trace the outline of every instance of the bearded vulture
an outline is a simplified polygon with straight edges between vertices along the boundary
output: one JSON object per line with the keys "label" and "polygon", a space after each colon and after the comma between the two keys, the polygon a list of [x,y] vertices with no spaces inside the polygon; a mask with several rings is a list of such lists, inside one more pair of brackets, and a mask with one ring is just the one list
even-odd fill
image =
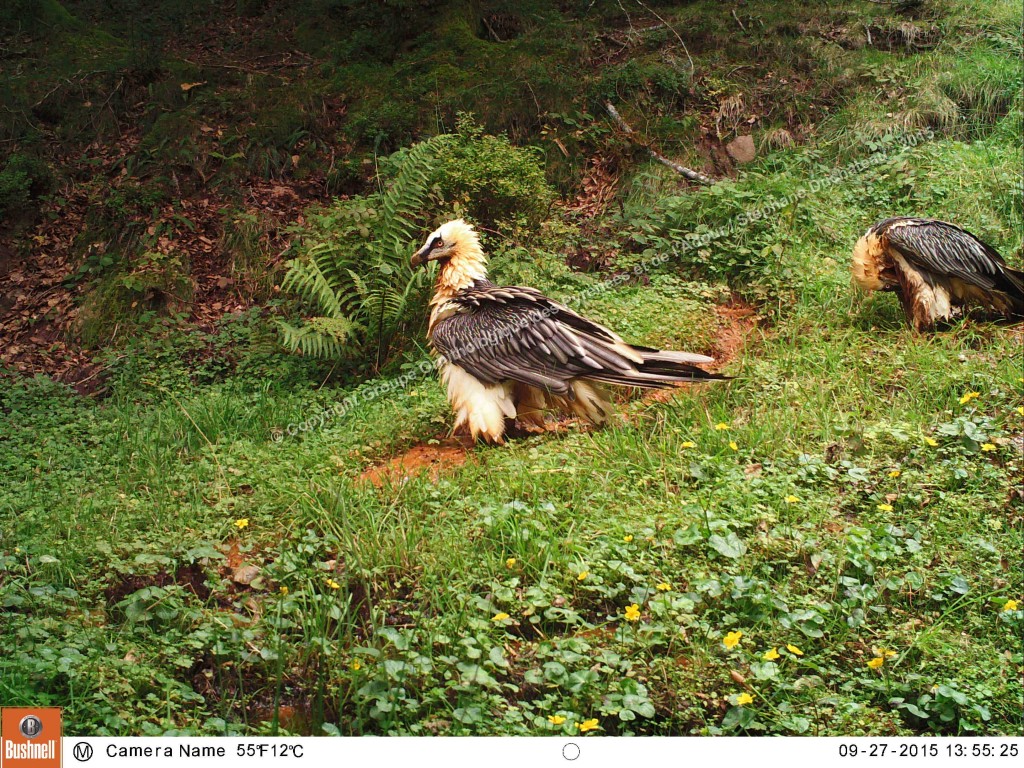
{"label": "bearded vulture", "polygon": [[908,320],[918,332],[929,329],[939,321],[951,319],[956,305],[980,305],[1006,316],[1024,316],[1024,272],[1009,268],[996,250],[968,232],[952,224],[932,219],[897,217],[875,223],[857,243],[853,255],[853,278],[863,290],[898,291]]}
{"label": "bearded vulture", "polygon": [[646,388],[666,388],[675,383],[729,378],[697,368],[694,363],[712,363],[713,358],[683,352],[663,351],[628,344],[612,331],[583,317],[532,288],[515,286],[500,287],[487,280],[486,259],[474,228],[461,219],[448,222],[432,233],[410,260],[413,268],[435,260],[440,266],[430,307],[428,338],[434,351],[441,356],[441,376],[456,417],[455,429],[467,426],[473,438],[502,444],[507,420],[519,420],[522,425],[543,428],[545,411],[555,408],[570,412],[593,424],[603,423],[611,415],[611,405],[599,382]]}

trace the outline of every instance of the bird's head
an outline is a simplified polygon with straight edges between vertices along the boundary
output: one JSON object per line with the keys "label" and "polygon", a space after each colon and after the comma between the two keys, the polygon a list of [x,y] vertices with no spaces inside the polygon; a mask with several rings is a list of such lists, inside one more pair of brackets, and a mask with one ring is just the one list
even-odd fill
{"label": "bird's head", "polygon": [[455,219],[444,224],[429,235],[422,247],[411,256],[410,264],[414,268],[431,261],[446,262],[461,259],[482,263],[484,259],[480,245],[479,238],[472,226],[462,219]]}

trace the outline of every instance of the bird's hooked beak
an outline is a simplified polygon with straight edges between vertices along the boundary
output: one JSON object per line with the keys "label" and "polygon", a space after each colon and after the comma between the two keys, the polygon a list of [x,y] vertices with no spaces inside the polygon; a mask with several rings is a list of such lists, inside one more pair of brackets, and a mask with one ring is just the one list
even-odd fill
{"label": "bird's hooked beak", "polygon": [[446,243],[439,234],[430,238],[419,250],[414,253],[410,259],[410,267],[415,268],[428,262],[447,258],[452,255],[456,244],[450,242]]}
{"label": "bird's hooked beak", "polygon": [[415,269],[428,261],[429,245],[425,245],[413,254],[410,259],[410,266]]}

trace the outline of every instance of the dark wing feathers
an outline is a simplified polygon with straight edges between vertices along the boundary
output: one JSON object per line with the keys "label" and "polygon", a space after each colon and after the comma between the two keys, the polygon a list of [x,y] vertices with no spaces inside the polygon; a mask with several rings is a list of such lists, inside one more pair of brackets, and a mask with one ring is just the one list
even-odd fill
{"label": "dark wing feathers", "polygon": [[548,298],[536,289],[522,286],[504,286],[498,287],[486,280],[478,280],[468,289],[460,292],[456,300],[462,303],[469,303],[479,306],[480,301],[504,303],[515,302],[520,311],[525,306],[547,315],[557,315],[558,319],[572,328],[613,343],[620,341],[619,337],[606,328],[579,315],[568,308]]}
{"label": "dark wing feathers", "polygon": [[665,387],[671,382],[723,378],[688,364],[685,360],[710,361],[704,357],[629,346],[609,330],[548,299],[536,290],[522,287],[496,287],[485,281],[479,281],[452,299],[459,307],[458,311],[437,323],[432,333],[432,344],[439,353],[485,383],[512,380],[539,387],[555,394],[571,395],[570,384],[573,379],[582,378],[632,386]]}
{"label": "dark wing feathers", "polygon": [[879,226],[889,245],[898,251],[911,265],[921,269],[925,279],[929,279],[929,274],[956,278],[982,288],[1020,294],[1024,289],[1020,273],[1010,269],[997,251],[967,231],[946,222],[924,219],[897,219],[884,222]]}

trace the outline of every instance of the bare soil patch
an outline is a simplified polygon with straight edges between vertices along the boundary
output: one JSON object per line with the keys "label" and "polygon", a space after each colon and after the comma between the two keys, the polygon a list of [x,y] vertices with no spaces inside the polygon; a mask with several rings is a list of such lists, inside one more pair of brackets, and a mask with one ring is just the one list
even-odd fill
{"label": "bare soil patch", "polygon": [[756,308],[734,294],[728,304],[715,306],[715,313],[721,321],[716,340],[710,353],[715,359],[715,363],[709,366],[711,370],[718,372],[741,353],[749,337],[760,321]]}
{"label": "bare soil patch", "polygon": [[387,485],[398,486],[419,475],[427,473],[431,480],[435,481],[446,472],[463,465],[468,459],[467,449],[472,447],[472,441],[467,437],[456,436],[433,443],[415,445],[406,451],[387,460],[383,463],[369,467],[358,476],[357,482],[362,483],[368,482],[379,488]]}

